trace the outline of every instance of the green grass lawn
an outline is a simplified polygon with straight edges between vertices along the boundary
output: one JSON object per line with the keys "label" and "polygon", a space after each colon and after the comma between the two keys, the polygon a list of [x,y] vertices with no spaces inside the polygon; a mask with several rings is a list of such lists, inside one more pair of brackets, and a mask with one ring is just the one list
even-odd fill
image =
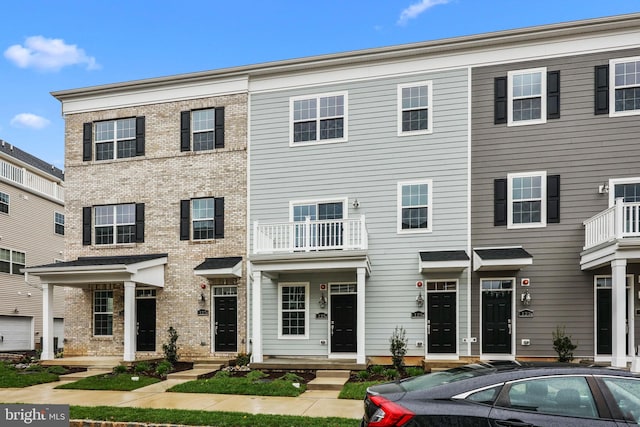
{"label": "green grass lawn", "polygon": [[364,399],[367,387],[374,385],[383,383],[385,381],[363,381],[365,382],[349,383],[349,382],[345,384],[339,395],[339,399],[345,399],[362,400]]}
{"label": "green grass lawn", "polygon": [[0,388],[21,388],[33,385],[51,382],[58,381],[59,375],[66,372],[60,371],[59,367],[47,369],[38,365],[33,365],[32,367],[22,370],[18,370],[10,364],[4,362],[0,362]]}
{"label": "green grass lawn", "polygon": [[166,391],[173,392],[197,393],[233,394],[242,395],[281,396],[297,397],[306,390],[306,385],[301,382],[299,388],[294,387],[291,381],[282,380],[278,379],[270,381],[253,381],[249,378],[239,377],[215,378],[191,381],[175,385]]}
{"label": "green grass lawn", "polygon": [[197,426],[238,427],[353,427],[359,426],[360,420],[355,419],[332,417],[327,418],[296,416],[270,415],[256,415],[245,413],[165,409],[110,407],[92,407],[70,406],[70,419],[83,419],[99,421],[136,422],[141,422],[159,424],[172,424]]}
{"label": "green grass lawn", "polygon": [[[70,383],[60,385],[55,388],[60,389],[73,389],[96,390],[110,390],[129,391],[156,383],[160,381],[159,379],[142,375],[127,373],[122,373],[118,374],[107,374],[92,376]],[[139,380],[134,382],[131,378],[138,375]]]}

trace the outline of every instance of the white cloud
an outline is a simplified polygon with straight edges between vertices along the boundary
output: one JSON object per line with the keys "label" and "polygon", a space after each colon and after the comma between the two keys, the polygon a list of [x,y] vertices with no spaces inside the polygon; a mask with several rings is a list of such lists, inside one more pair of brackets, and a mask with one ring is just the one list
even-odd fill
{"label": "white cloud", "polygon": [[46,118],[29,113],[21,113],[12,118],[10,122],[12,126],[21,127],[26,127],[36,129],[41,129],[49,125],[50,121]]}
{"label": "white cloud", "polygon": [[77,45],[68,45],[61,39],[51,39],[40,36],[27,37],[23,46],[18,44],[10,46],[3,54],[6,58],[21,68],[27,68],[31,67],[45,71],[57,71],[66,66],[80,64],[86,64],[87,69],[91,70],[100,68],[94,57],[87,56],[83,49],[78,48]]}
{"label": "white cloud", "polygon": [[412,4],[407,8],[402,11],[399,18],[397,23],[400,25],[404,25],[411,19],[415,18],[427,10],[437,5],[442,4],[447,4],[452,0],[422,0],[417,3]]}

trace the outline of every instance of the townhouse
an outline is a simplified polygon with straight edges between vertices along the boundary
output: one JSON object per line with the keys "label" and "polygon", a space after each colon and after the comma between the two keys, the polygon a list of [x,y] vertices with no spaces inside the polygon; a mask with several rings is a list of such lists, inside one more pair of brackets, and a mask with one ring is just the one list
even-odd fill
{"label": "townhouse", "polygon": [[[62,102],[66,120],[68,236],[64,264],[26,268],[45,283],[45,289],[64,287],[75,309],[67,324],[68,349],[80,354],[124,354],[125,360],[161,352],[162,333],[171,325],[184,335],[183,354],[193,357],[251,352],[254,364],[285,357],[348,360],[362,365],[375,356],[389,357],[389,339],[397,325],[406,329],[409,357],[427,360],[553,358],[552,332],[561,326],[579,347],[575,355],[623,366],[635,356],[635,289],[638,225],[638,175],[633,144],[640,107],[640,14],[633,14],[241,67],[53,93]],[[233,343],[222,346],[227,309],[227,301],[237,312]],[[144,346],[144,331],[153,329],[155,340]]]}
{"label": "townhouse", "polygon": [[[40,340],[43,335],[43,313],[41,284],[37,278],[25,276],[22,270],[26,265],[53,263],[63,259],[65,227],[65,194],[64,173],[59,169],[7,142],[0,140],[0,351],[25,351],[40,348]],[[62,349],[64,345],[64,298],[61,294],[52,303],[51,318],[53,343],[56,349]]]}

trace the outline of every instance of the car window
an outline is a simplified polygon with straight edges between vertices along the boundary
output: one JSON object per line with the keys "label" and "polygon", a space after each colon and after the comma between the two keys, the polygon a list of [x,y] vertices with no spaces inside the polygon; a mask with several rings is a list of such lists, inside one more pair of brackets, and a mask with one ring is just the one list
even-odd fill
{"label": "car window", "polygon": [[542,378],[520,381],[511,384],[506,400],[499,405],[518,410],[532,411],[549,414],[564,415],[582,417],[597,417],[598,414],[593,396],[585,378],[577,376],[567,376],[563,377],[554,377]]}
{"label": "car window", "polygon": [[619,408],[627,419],[630,419],[640,424],[640,380],[634,379],[610,378],[602,378],[602,380],[610,391]]}
{"label": "car window", "polygon": [[499,393],[503,385],[499,385],[494,387],[482,390],[468,395],[466,400],[471,401],[476,403],[489,404],[493,404]]}

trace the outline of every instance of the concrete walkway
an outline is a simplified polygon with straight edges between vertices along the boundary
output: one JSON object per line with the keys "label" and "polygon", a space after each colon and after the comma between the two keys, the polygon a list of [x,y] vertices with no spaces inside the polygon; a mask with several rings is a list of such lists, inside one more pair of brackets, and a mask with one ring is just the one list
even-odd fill
{"label": "concrete walkway", "polygon": [[291,415],[315,417],[338,417],[360,419],[363,414],[363,401],[337,399],[338,391],[317,390],[307,391],[298,397],[276,397],[164,392],[168,388],[185,380],[176,379],[161,382],[133,391],[95,391],[54,389],[59,385],[69,381],[62,381],[23,388],[10,388],[0,389],[0,403],[64,404],[86,406],[106,406],[221,411],[257,414]]}

